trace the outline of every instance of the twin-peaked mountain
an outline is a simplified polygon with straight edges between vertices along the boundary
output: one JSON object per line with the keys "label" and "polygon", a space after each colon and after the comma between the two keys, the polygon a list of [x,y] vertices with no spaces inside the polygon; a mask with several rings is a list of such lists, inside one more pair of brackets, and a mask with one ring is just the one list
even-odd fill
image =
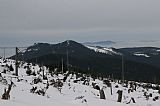
{"label": "twin-peaked mountain", "polygon": [[124,58],[124,63],[125,79],[133,80],[150,81],[158,81],[160,78],[159,79],[160,73],[160,68],[159,64],[160,60],[160,48],[149,47],[129,48],[124,48],[120,49],[101,47],[100,46],[84,45],[71,40],[69,40],[64,42],[56,44],[41,43],[33,44],[35,45],[29,47],[24,51],[20,53],[19,54],[19,59],[31,62],[35,62],[41,64],[46,65],[53,69],[57,68],[61,69],[62,63],[62,59],[64,64],[64,69],[66,69],[66,65],[68,60],[70,70],[75,71],[81,71],[89,73],[93,73],[95,74],[112,76],[116,78],[121,78],[122,62],[122,54]]}

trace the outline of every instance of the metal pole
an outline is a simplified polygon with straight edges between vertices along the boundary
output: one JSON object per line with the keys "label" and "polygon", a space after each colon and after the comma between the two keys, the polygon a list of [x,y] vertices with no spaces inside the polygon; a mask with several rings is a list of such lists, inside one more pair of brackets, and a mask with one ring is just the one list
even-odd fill
{"label": "metal pole", "polygon": [[63,57],[62,59],[62,75],[63,73]]}
{"label": "metal pole", "polygon": [[67,71],[69,71],[69,62],[68,51],[68,47],[67,49]]}
{"label": "metal pole", "polygon": [[18,76],[18,48],[16,46],[16,50],[15,63],[15,75]]}
{"label": "metal pole", "polygon": [[42,66],[43,77],[43,81],[45,79],[44,70],[44,66]]}
{"label": "metal pole", "polygon": [[4,48],[4,60],[5,58],[5,46]]}
{"label": "metal pole", "polygon": [[122,81],[124,85],[124,57],[122,53]]}

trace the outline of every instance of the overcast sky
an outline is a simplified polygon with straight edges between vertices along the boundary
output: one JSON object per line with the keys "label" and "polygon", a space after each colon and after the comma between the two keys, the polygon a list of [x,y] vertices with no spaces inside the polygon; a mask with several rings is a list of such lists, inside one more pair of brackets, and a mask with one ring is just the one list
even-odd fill
{"label": "overcast sky", "polygon": [[0,0],[0,44],[2,45],[7,43],[9,44],[25,44],[37,42],[48,42],[53,43],[60,42],[67,39],[72,39],[81,42],[90,41],[111,40],[116,41],[121,40],[119,41],[126,40],[160,40],[160,0]]}

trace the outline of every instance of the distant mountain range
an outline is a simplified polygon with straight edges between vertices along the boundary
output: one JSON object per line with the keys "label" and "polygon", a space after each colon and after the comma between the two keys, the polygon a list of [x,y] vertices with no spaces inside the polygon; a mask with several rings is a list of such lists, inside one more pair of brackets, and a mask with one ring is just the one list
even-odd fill
{"label": "distant mountain range", "polygon": [[159,46],[160,48],[160,41],[156,40],[128,40],[122,41],[118,40],[120,41],[105,41],[91,42],[82,43],[85,45],[96,46],[107,47],[122,48],[126,48],[131,47],[129,48],[136,47],[158,47]]}
{"label": "distant mountain range", "polygon": [[99,46],[103,46],[112,45],[116,43],[117,42],[109,41],[101,41],[97,42],[86,42],[82,44],[86,45]]}
{"label": "distant mountain range", "polygon": [[[40,43],[35,44],[29,47],[24,51],[20,53],[19,54],[19,59],[24,60],[30,62],[34,62],[45,65],[53,69],[56,68],[61,69],[62,58],[63,59],[65,71],[67,68],[67,55],[68,53],[69,69],[73,71],[81,71],[89,73],[102,75],[113,76],[116,78],[121,78],[122,62],[122,54],[124,58],[125,74],[125,79],[131,80],[144,81],[159,81],[160,77],[160,68],[159,64],[160,60],[160,48],[150,47],[125,48],[118,49],[114,48],[110,48],[98,46],[91,46],[87,44],[82,44],[71,40],[67,40],[67,41],[60,43],[56,44]],[[14,59],[14,55],[10,58]]]}

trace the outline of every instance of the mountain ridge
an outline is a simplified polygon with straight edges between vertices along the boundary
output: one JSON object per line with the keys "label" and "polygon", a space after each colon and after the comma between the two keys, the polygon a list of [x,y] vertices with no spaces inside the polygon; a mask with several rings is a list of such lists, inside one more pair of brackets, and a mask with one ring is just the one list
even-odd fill
{"label": "mountain ridge", "polygon": [[[159,74],[160,75],[159,59],[160,55],[158,50],[160,50],[159,48],[125,48],[119,49],[94,46],[94,49],[82,44],[72,40],[68,40],[61,43],[55,44],[39,43],[34,45],[27,48],[25,52],[21,53],[19,53],[19,58],[25,60],[25,61],[42,63],[49,66],[50,67],[54,68],[55,67],[61,68],[61,62],[62,58],[64,61],[64,65],[67,65],[67,55],[68,53],[69,62],[69,66],[71,70],[79,69],[80,70],[96,73],[100,73],[106,75],[110,75],[114,74],[116,78],[120,78],[121,74],[122,62],[122,54],[124,58],[125,70],[126,78],[129,78],[135,80],[145,80],[149,81],[150,80],[154,81],[153,80],[156,75],[157,79]],[[157,56],[151,53],[155,51],[157,51]],[[137,50],[142,52],[138,52],[139,54],[134,55],[135,51],[137,54]],[[151,57],[144,57],[146,56],[141,53],[146,54]],[[151,78],[147,80],[147,76],[151,76]],[[146,76],[142,74],[145,73],[150,73],[146,75]],[[10,58],[14,58],[14,55],[13,57]]]}

